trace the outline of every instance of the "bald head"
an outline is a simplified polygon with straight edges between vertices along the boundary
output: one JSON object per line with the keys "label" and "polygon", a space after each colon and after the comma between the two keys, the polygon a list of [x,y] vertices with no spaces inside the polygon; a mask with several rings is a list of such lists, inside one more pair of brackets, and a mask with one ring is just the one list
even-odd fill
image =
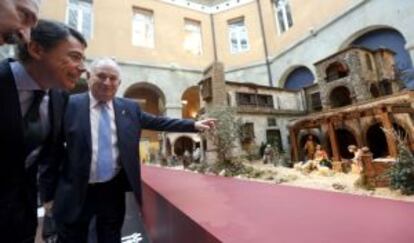
{"label": "bald head", "polygon": [[91,64],[89,66],[90,72],[92,73],[96,72],[99,67],[104,66],[109,66],[116,70],[119,74],[121,70],[117,62],[113,59],[108,57],[103,57],[105,58],[100,58],[93,60]]}
{"label": "bald head", "polygon": [[30,39],[30,28],[34,27],[38,20],[39,11],[41,0],[0,0],[0,45],[6,44],[14,44],[20,41],[28,42]]}
{"label": "bald head", "polygon": [[93,61],[90,66],[90,75],[88,81],[88,85],[91,92],[95,99],[102,102],[108,102],[114,98],[119,86],[121,81],[120,76],[121,70],[118,64],[113,59],[109,58],[101,58]]}

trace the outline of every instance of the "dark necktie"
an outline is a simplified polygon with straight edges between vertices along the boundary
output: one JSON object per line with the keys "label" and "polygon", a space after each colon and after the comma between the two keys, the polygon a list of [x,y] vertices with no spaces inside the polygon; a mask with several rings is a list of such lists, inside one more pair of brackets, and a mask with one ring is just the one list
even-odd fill
{"label": "dark necktie", "polygon": [[24,125],[24,131],[25,153],[26,158],[33,150],[41,145],[46,135],[42,126],[40,117],[39,108],[45,94],[45,91],[39,90],[34,90],[34,96],[33,101],[25,115],[23,119]]}

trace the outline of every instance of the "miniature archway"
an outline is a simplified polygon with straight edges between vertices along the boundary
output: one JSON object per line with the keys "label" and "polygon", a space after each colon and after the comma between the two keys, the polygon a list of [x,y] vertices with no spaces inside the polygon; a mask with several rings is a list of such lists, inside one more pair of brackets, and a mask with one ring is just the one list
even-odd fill
{"label": "miniature archway", "polygon": [[371,84],[370,87],[370,91],[371,95],[373,98],[377,98],[381,96],[380,91],[377,85],[378,84]]}
{"label": "miniature archway", "polygon": [[358,143],[353,133],[346,129],[340,128],[335,130],[337,141],[339,152],[341,157],[346,159],[350,159],[354,157],[354,155],[348,151],[348,146],[351,145],[357,145]]}
{"label": "miniature archway", "polygon": [[191,119],[195,119],[200,108],[199,87],[197,86],[192,86],[184,91],[184,92],[181,99],[182,105],[182,118]]}
{"label": "miniature archway", "polygon": [[285,78],[283,88],[291,90],[299,90],[302,88],[312,85],[314,82],[315,78],[311,70],[304,66],[298,66],[288,73]]}
{"label": "miniature archway", "polygon": [[343,63],[339,62],[333,62],[335,63],[331,63],[326,69],[326,81],[329,82],[345,77],[349,75],[349,69],[347,65]]}
{"label": "miniature archway", "polygon": [[389,155],[389,150],[385,133],[384,132],[381,127],[380,123],[376,123],[371,126],[367,131],[366,135],[367,141],[368,146],[373,154],[373,158],[384,157],[388,155]]}
{"label": "miniature archway", "polygon": [[332,90],[329,97],[330,97],[330,101],[331,105],[333,108],[338,107],[340,107],[352,104],[352,101],[351,94],[348,88],[344,86],[338,86]]}
{"label": "miniature archway", "polygon": [[178,156],[182,156],[186,150],[191,154],[193,150],[194,145],[194,141],[190,138],[186,136],[181,136],[175,140],[173,147],[174,147],[174,154]]}

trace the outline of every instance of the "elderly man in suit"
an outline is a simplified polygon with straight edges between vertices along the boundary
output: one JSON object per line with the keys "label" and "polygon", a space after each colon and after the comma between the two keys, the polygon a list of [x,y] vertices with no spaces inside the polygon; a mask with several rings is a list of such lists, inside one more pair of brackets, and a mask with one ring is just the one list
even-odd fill
{"label": "elderly man in suit", "polygon": [[18,49],[18,60],[8,59],[0,62],[0,151],[1,159],[0,182],[0,242],[33,242],[37,224],[37,166],[40,162],[45,163],[54,160],[55,155],[59,155],[62,148],[59,135],[63,118],[63,111],[68,97],[56,89],[69,89],[74,87],[76,81],[84,70],[83,62],[86,43],[81,34],[63,24],[51,21],[40,21],[38,25],[33,29],[31,41],[27,44],[21,44]]}
{"label": "elderly man in suit", "polygon": [[212,127],[215,121],[210,119],[195,122],[191,120],[173,119],[165,117],[159,117],[143,112],[137,103],[131,100],[114,97],[120,84],[120,69],[116,62],[108,58],[96,60],[92,63],[88,83],[90,91],[82,94],[71,96],[67,108],[64,124],[64,131],[67,155],[62,164],[49,164],[49,175],[55,176],[44,181],[58,181],[56,190],[52,189],[57,185],[43,186],[49,190],[45,192],[45,199],[54,200],[53,206],[54,216],[58,229],[59,240],[63,242],[81,243],[86,242],[89,224],[92,217],[96,215],[96,226],[98,242],[121,242],[121,228],[123,223],[125,211],[125,191],[132,189],[139,203],[141,200],[141,180],[138,148],[142,129],[182,132],[194,132]]}
{"label": "elderly man in suit", "polygon": [[0,0],[0,46],[6,43],[10,44],[14,44],[19,41],[29,42],[30,36],[30,28],[35,26],[38,20],[39,6],[41,0]]}

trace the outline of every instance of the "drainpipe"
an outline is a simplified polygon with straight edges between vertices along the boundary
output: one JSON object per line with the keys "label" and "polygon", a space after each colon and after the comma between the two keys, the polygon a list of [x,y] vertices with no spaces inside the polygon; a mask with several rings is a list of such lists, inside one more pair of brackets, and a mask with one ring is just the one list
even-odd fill
{"label": "drainpipe", "polygon": [[216,37],[215,34],[215,26],[214,21],[213,14],[210,14],[210,19],[212,35],[213,46],[214,58],[214,62],[217,62],[218,59],[217,54]]}
{"label": "drainpipe", "polygon": [[273,85],[272,76],[269,59],[268,58],[268,49],[266,41],[266,37],[264,29],[264,23],[263,19],[262,10],[260,2],[260,0],[256,0],[257,4],[258,12],[260,21],[260,25],[263,43],[264,49],[265,58],[268,76],[269,85],[272,87]]}

